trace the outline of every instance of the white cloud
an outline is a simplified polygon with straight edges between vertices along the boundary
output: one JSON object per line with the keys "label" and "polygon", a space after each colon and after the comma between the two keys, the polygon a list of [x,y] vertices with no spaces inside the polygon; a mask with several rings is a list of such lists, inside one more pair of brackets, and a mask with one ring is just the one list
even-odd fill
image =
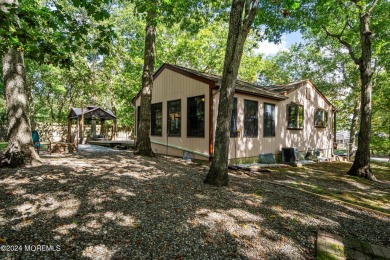
{"label": "white cloud", "polygon": [[281,38],[281,42],[278,44],[271,43],[267,41],[259,43],[259,47],[253,51],[258,54],[260,53],[265,55],[266,56],[273,56],[277,54],[277,52],[282,51],[288,51],[292,44],[300,43],[303,42],[302,36],[300,32],[295,32],[291,33],[288,33],[284,34]]}
{"label": "white cloud", "polygon": [[254,49],[255,53],[260,53],[265,55],[266,56],[270,55],[271,56],[275,55],[277,52],[282,51],[287,51],[288,49],[288,42],[282,39],[282,41],[278,44],[267,42],[269,41],[259,43],[259,47],[255,50]]}

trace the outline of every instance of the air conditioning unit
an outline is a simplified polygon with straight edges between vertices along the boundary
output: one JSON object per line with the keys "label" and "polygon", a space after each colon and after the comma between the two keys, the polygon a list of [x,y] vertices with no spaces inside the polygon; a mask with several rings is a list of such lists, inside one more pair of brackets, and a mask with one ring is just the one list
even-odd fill
{"label": "air conditioning unit", "polygon": [[296,164],[298,161],[298,152],[297,148],[291,147],[285,147],[287,148],[282,148],[282,161],[283,163],[292,164]]}

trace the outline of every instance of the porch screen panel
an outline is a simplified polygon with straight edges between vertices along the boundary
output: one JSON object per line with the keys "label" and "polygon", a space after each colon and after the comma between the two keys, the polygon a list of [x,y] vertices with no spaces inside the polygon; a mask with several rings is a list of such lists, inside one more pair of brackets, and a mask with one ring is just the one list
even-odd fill
{"label": "porch screen panel", "polygon": [[181,136],[181,100],[179,99],[180,100],[168,101],[168,135],[171,136]]}
{"label": "porch screen panel", "polygon": [[162,103],[151,104],[151,135],[158,136],[162,136]]}
{"label": "porch screen panel", "polygon": [[204,137],[205,135],[205,96],[203,95],[204,96],[191,97],[187,99],[187,136],[190,137]]}
{"label": "porch screen panel", "polygon": [[249,137],[257,137],[258,135],[258,101],[244,100],[244,136]]}

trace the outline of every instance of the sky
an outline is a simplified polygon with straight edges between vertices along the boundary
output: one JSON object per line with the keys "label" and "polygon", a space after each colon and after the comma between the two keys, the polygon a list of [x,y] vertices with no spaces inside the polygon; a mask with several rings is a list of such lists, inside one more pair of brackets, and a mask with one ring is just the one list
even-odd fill
{"label": "sky", "polygon": [[291,45],[295,43],[298,43],[303,42],[300,32],[293,32],[295,33],[284,34],[281,39],[281,43],[277,44],[271,43],[267,41],[260,43],[257,52],[260,53],[267,55],[273,56],[274,55],[279,51],[283,51],[288,50]]}

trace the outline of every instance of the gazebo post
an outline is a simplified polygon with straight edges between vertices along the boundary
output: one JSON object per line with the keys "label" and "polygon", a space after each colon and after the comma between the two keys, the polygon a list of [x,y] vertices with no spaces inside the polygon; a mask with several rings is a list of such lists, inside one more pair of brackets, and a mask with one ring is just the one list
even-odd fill
{"label": "gazebo post", "polygon": [[81,112],[81,123],[80,121],[81,125],[81,144],[84,144],[84,109],[82,105]]}
{"label": "gazebo post", "polygon": [[94,118],[92,118],[91,123],[91,130],[92,138],[95,138],[96,134],[96,119]]}
{"label": "gazebo post", "polygon": [[72,123],[72,119],[69,118],[68,121],[67,137],[67,138],[66,142],[69,143],[71,143],[71,133]]}
{"label": "gazebo post", "polygon": [[79,144],[80,138],[80,116],[77,116],[77,146]]}
{"label": "gazebo post", "polygon": [[100,122],[101,122],[100,135],[104,135],[105,130],[104,132],[105,129],[104,128],[105,119],[101,119]]}
{"label": "gazebo post", "polygon": [[113,127],[112,140],[115,140],[116,138],[117,125],[117,121],[115,118],[113,121]]}

